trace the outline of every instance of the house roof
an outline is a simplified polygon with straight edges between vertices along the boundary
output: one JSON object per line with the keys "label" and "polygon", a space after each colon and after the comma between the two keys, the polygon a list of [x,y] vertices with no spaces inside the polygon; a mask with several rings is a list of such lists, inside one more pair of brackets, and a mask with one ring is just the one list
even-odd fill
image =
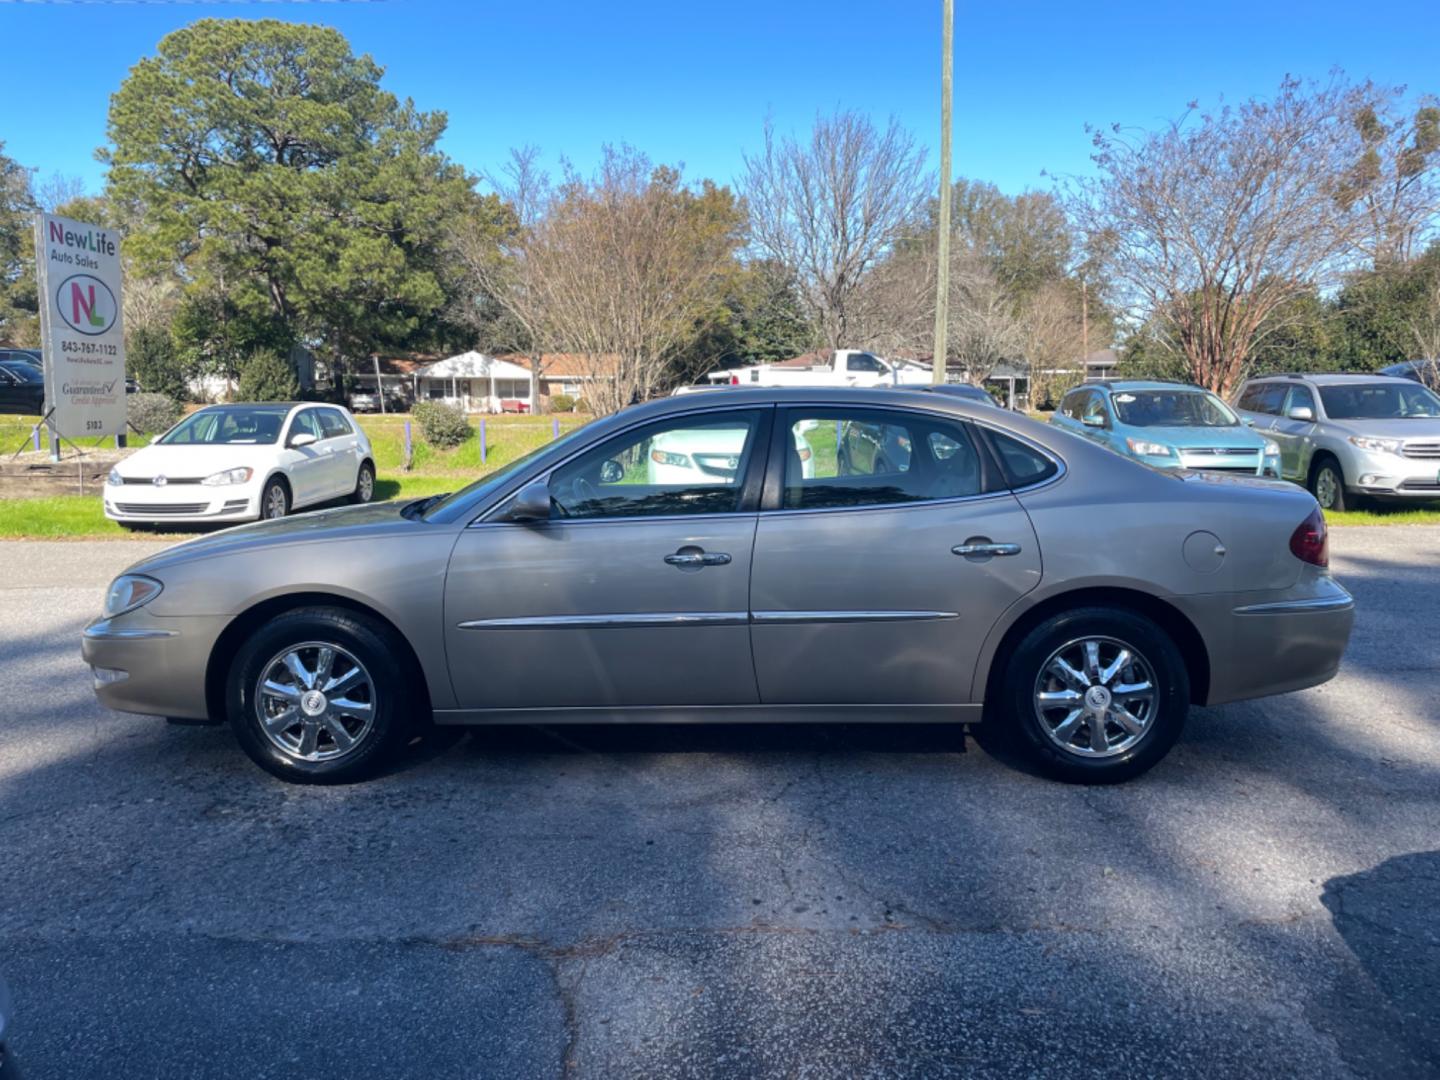
{"label": "house roof", "polygon": [[830,366],[833,362],[833,352],[826,350],[818,350],[805,353],[787,360],[777,362],[770,365],[772,367],[790,369],[807,369],[819,366]]}
{"label": "house roof", "polygon": [[[547,379],[560,378],[583,379],[598,377],[613,378],[619,359],[616,354],[603,354],[597,357],[571,353],[545,353],[541,355],[542,377]],[[522,366],[528,379],[530,371],[531,357],[526,354],[512,353],[496,358]]]}
{"label": "house roof", "polygon": [[390,356],[382,355],[374,356],[369,364],[359,363],[357,373],[361,375],[373,375],[375,363],[378,362],[382,375],[409,375],[441,358],[437,355],[428,355],[408,354]]}
{"label": "house roof", "polygon": [[490,356],[472,350],[467,352],[430,363],[417,369],[416,374],[426,378],[479,378],[530,379],[530,369],[499,357]]}

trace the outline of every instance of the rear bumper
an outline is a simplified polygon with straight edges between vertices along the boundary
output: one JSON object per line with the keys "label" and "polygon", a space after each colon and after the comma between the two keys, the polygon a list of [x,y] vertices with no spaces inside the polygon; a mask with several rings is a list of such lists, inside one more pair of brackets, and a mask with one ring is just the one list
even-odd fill
{"label": "rear bumper", "polygon": [[98,619],[87,625],[82,636],[81,655],[92,668],[92,685],[98,701],[110,709],[144,714],[189,719],[208,719],[205,685],[206,671],[214,644],[230,617],[226,616],[178,617],[152,617],[142,610],[110,620]]}
{"label": "rear bumper", "polygon": [[1294,691],[1324,683],[1336,675],[1354,623],[1354,602],[1348,593],[1330,577],[1320,577],[1296,588],[1259,594],[1217,594],[1173,598],[1200,631],[1210,650],[1210,683],[1206,706]]}

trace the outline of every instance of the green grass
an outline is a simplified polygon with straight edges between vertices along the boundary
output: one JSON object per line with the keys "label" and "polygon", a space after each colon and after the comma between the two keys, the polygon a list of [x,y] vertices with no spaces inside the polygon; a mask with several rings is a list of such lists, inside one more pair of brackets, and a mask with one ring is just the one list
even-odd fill
{"label": "green grass", "polygon": [[1330,511],[1325,514],[1328,524],[1337,526],[1368,525],[1388,526],[1440,524],[1440,506],[1433,504],[1427,507],[1396,506],[1384,505],[1358,510]]}

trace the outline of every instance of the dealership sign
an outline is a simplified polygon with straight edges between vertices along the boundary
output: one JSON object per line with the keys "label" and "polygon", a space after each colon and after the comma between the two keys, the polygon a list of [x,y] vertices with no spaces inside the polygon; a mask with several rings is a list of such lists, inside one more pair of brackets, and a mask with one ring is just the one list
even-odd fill
{"label": "dealership sign", "polygon": [[45,408],[55,432],[66,438],[123,434],[126,422],[125,364],[121,314],[121,273],[118,235],[109,230],[49,214],[37,216],[36,243],[45,385]]}

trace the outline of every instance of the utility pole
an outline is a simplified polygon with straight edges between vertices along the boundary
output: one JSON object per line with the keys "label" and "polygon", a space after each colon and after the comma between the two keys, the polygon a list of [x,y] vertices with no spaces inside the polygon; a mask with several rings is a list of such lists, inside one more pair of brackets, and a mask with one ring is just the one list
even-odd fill
{"label": "utility pole", "polygon": [[932,383],[938,385],[945,382],[947,373],[949,276],[950,262],[951,174],[952,82],[953,56],[953,0],[942,0],[941,149],[937,251],[937,285],[932,368]]}

